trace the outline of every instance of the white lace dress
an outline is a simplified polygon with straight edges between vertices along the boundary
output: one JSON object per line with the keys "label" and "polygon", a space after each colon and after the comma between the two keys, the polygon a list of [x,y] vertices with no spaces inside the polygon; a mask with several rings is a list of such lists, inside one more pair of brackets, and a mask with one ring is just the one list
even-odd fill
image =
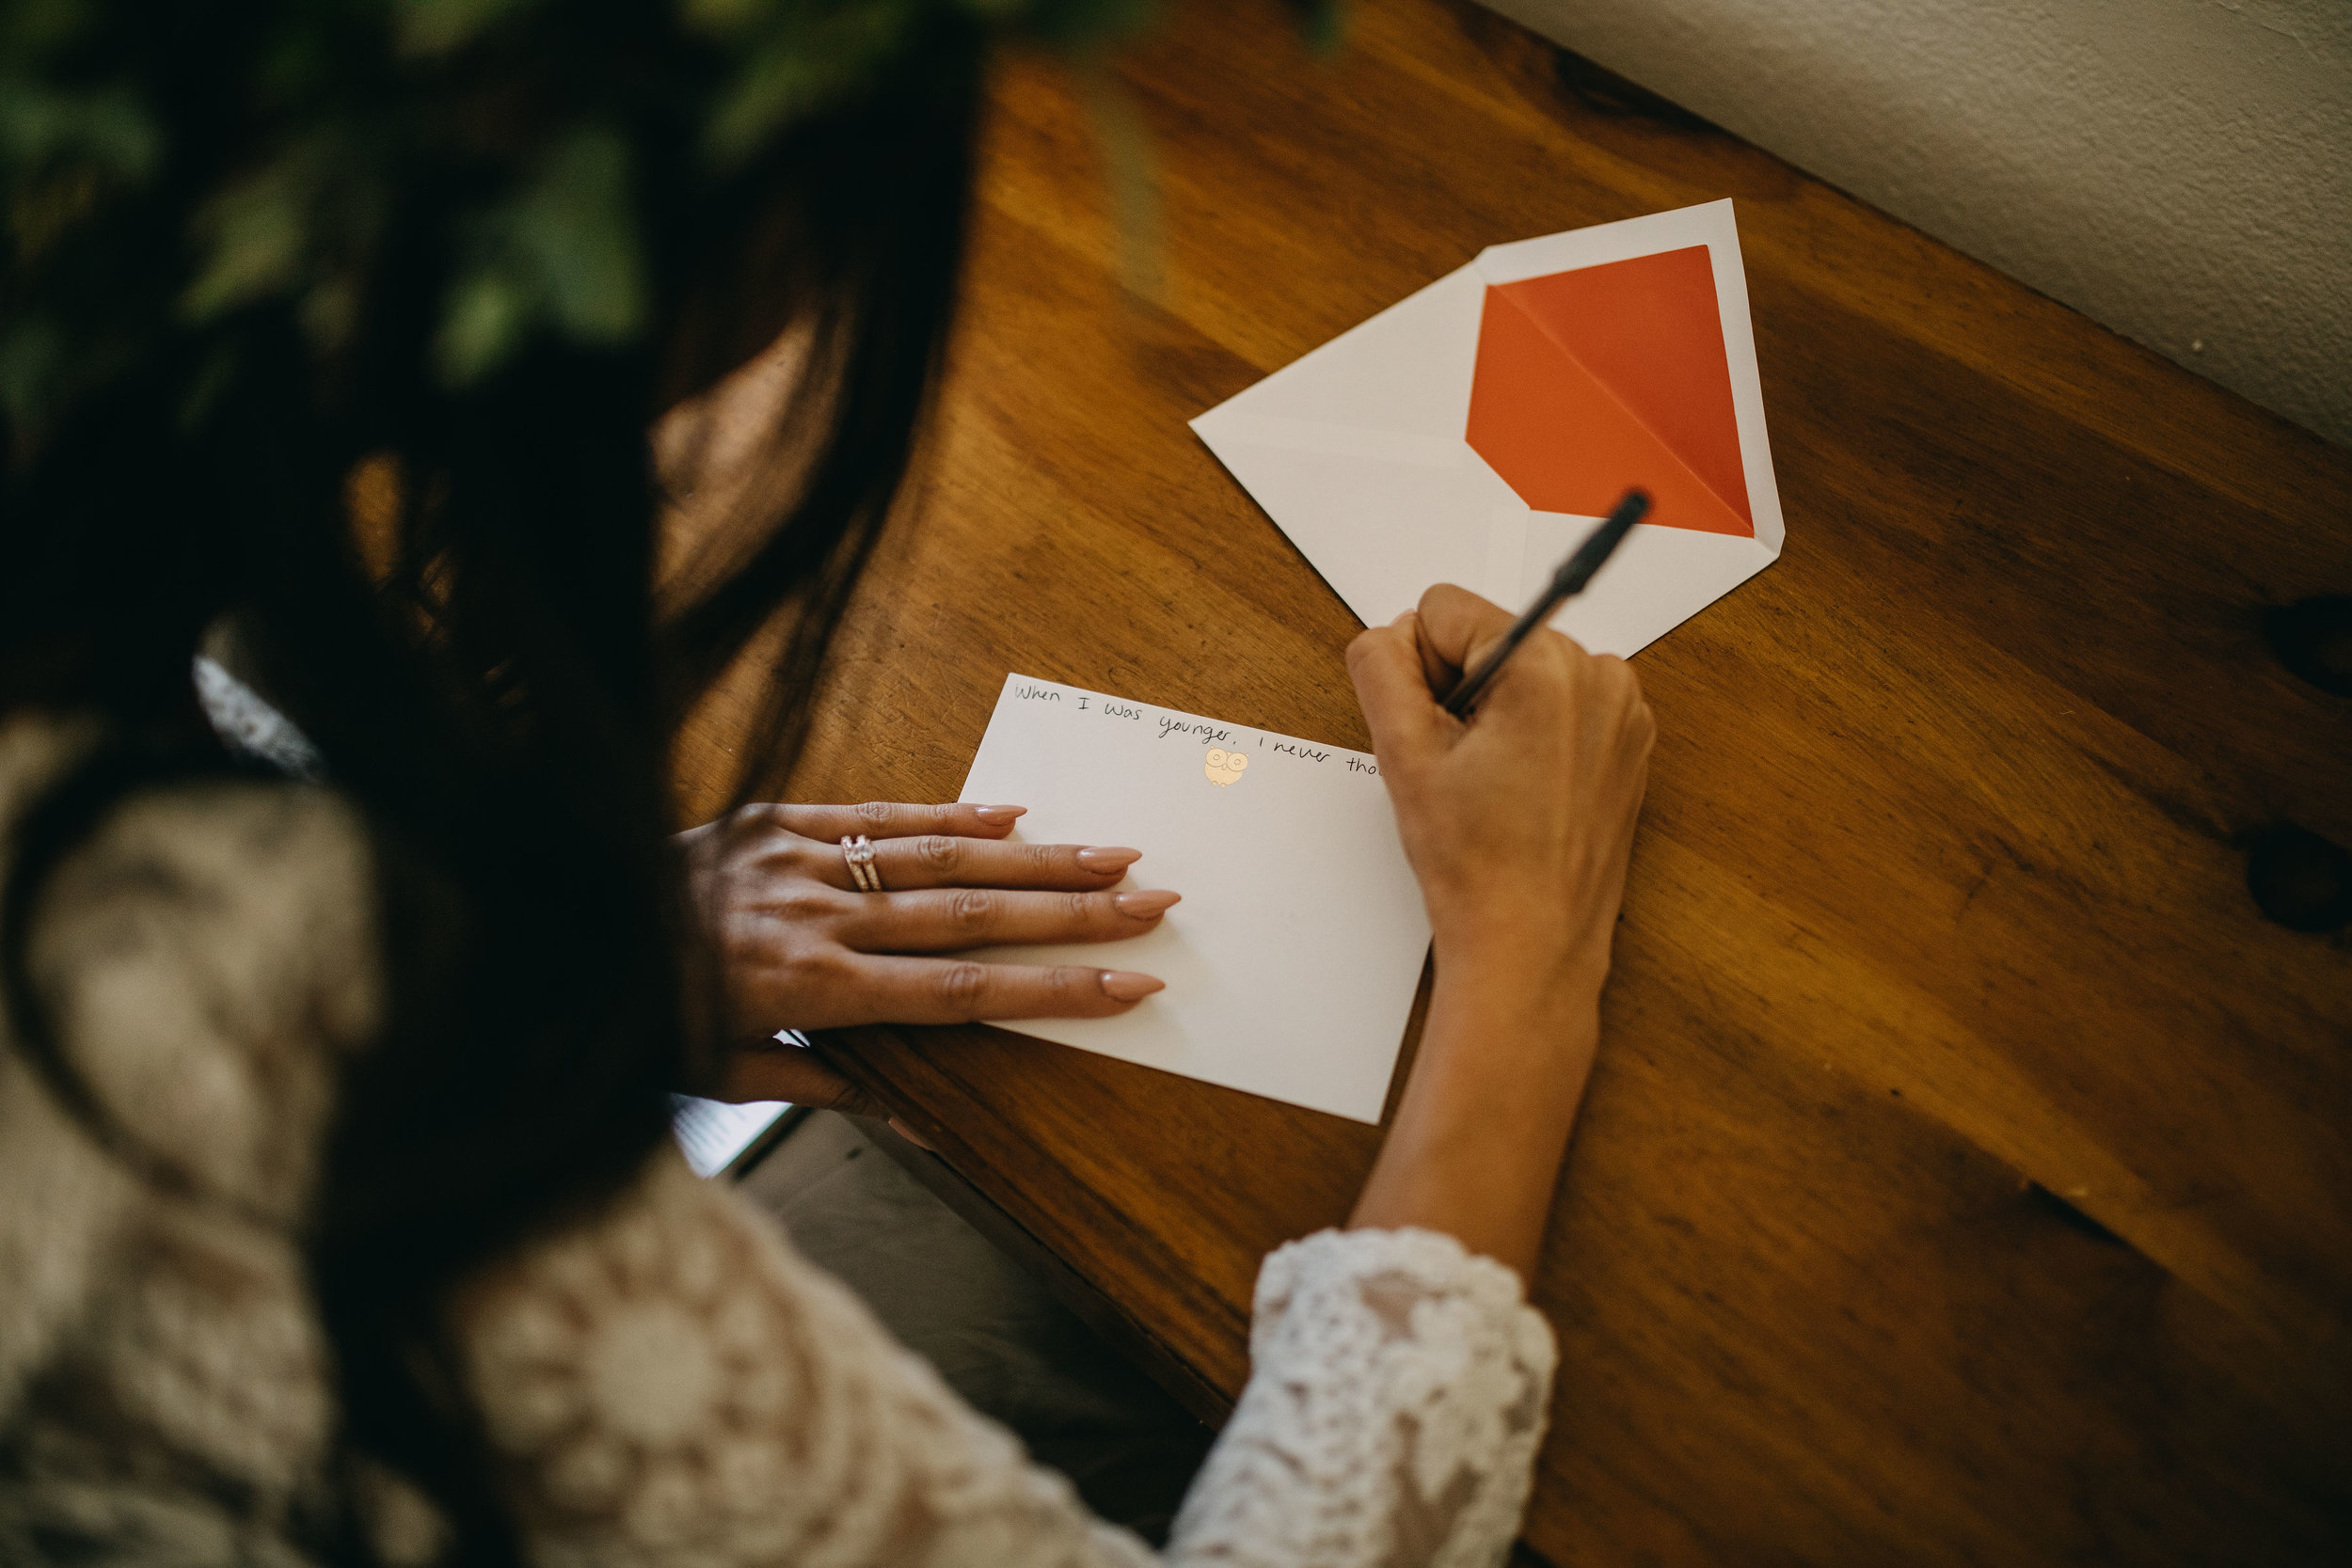
{"label": "white lace dress", "polygon": [[[546,1565],[1241,1564],[1491,1564],[1507,1552],[1529,1486],[1555,1357],[1551,1336],[1510,1271],[1425,1231],[1324,1231],[1272,1253],[1257,1282],[1250,1383],[1188,1495],[1163,1554],[1088,1514],[1067,1482],[970,1408],[728,1186],[699,1181],[666,1149],[605,1214],[492,1266],[459,1291],[451,1318],[532,1556]],[[332,793],[310,785],[237,784],[182,789],[126,806],[58,873],[35,912],[29,970],[76,1066],[138,1137],[185,1162],[245,1212],[196,1208],[146,1187],[89,1143],[13,1047],[0,1058],[0,1561],[302,1564],[290,1525],[322,1496],[334,1416],[321,1334],[288,1231],[308,1200],[340,1055],[366,1048],[380,1005],[364,840]],[[421,1498],[379,1477],[360,1500],[379,1550],[394,1563],[432,1562],[447,1534]],[[67,728],[22,720],[0,731],[0,824],[9,823],[72,743]]]}

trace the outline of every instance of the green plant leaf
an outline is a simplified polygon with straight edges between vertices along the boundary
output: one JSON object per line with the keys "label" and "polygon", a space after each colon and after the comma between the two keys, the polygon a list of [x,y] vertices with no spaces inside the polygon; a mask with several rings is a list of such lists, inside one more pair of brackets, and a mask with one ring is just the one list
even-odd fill
{"label": "green plant leaf", "polygon": [[217,195],[199,212],[195,223],[205,260],[183,298],[183,308],[192,320],[202,322],[291,287],[301,278],[310,250],[310,185],[300,154],[290,153]]}
{"label": "green plant leaf", "polygon": [[464,277],[453,287],[434,347],[436,364],[443,382],[453,387],[469,386],[501,362],[522,337],[527,318],[520,289],[491,266]]}
{"label": "green plant leaf", "polygon": [[448,53],[466,45],[486,29],[513,15],[538,4],[538,0],[397,0],[398,35],[403,48],[410,54],[430,55]]}
{"label": "green plant leaf", "polygon": [[630,190],[628,143],[615,132],[600,128],[577,132],[551,151],[537,179],[514,211],[512,239],[543,286],[546,305],[554,324],[579,341],[618,343],[636,335],[645,312],[644,270]]}

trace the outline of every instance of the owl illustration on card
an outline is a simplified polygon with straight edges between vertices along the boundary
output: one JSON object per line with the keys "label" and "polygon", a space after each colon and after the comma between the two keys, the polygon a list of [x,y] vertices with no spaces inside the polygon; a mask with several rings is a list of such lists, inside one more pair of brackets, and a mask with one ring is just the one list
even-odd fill
{"label": "owl illustration on card", "polygon": [[1248,757],[1238,751],[1229,751],[1219,748],[1211,748],[1206,754],[1204,765],[1205,776],[1214,784],[1221,787],[1229,786],[1237,781],[1248,765]]}

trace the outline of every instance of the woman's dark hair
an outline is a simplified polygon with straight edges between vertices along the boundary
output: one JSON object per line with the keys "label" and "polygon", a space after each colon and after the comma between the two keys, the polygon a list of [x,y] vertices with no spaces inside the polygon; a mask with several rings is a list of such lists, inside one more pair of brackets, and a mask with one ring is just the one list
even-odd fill
{"label": "woman's dark hair", "polygon": [[[389,1007],[381,1040],[347,1069],[306,1244],[342,1394],[345,1449],[402,1470],[451,1515],[465,1561],[515,1561],[517,1544],[435,1324],[450,1286],[504,1246],[615,1193],[666,1132],[670,1094],[710,1070],[713,1021],[668,854],[670,743],[693,705],[745,650],[777,632],[762,748],[771,764],[789,755],[828,633],[898,493],[948,320],[969,182],[980,39],[952,8],[895,8],[902,37],[863,77],[749,151],[717,160],[695,107],[719,93],[725,59],[659,3],[512,7],[521,21],[427,60],[384,38],[377,7],[101,5],[53,58],[53,79],[136,97],[160,138],[121,188],[99,193],[20,166],[0,357],[0,709],[101,715],[107,740],[22,816],[0,919],[17,1041],[98,1135],[136,1154],[71,1072],[25,981],[25,922],[44,877],[128,794],[231,768],[191,695],[189,665],[208,629],[228,624],[256,681],[318,746],[330,783],[364,815],[375,848]],[[328,285],[190,303],[189,235],[260,217],[218,197],[304,113],[306,69],[375,117],[350,120],[402,146],[362,149],[398,177],[303,197],[366,242]],[[481,228],[484,193],[516,168],[618,157],[637,250],[613,288],[635,289],[644,328],[597,337],[463,291],[485,248],[518,243]],[[658,478],[646,434],[651,419],[791,328],[799,387],[743,483],[694,496],[697,541],[664,551],[665,479],[699,474],[691,425]],[[89,325],[45,402],[22,392],[26,300]],[[346,1516],[317,1521],[318,1549],[355,1561],[369,1555]],[[596,277],[540,282],[587,299],[580,318],[595,325]]]}

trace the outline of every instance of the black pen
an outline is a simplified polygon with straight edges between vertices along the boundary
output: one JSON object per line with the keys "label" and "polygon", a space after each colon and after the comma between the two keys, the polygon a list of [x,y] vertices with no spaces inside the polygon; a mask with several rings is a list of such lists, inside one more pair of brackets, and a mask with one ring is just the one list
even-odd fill
{"label": "black pen", "polygon": [[1565,600],[1581,591],[1630,531],[1645,515],[1652,504],[1646,492],[1637,487],[1629,489],[1607,518],[1561,563],[1545,591],[1526,609],[1502,640],[1475,669],[1468,673],[1444,702],[1445,710],[1458,719],[1467,716],[1479,694],[1498,673],[1507,658],[1534,629],[1548,620]]}

